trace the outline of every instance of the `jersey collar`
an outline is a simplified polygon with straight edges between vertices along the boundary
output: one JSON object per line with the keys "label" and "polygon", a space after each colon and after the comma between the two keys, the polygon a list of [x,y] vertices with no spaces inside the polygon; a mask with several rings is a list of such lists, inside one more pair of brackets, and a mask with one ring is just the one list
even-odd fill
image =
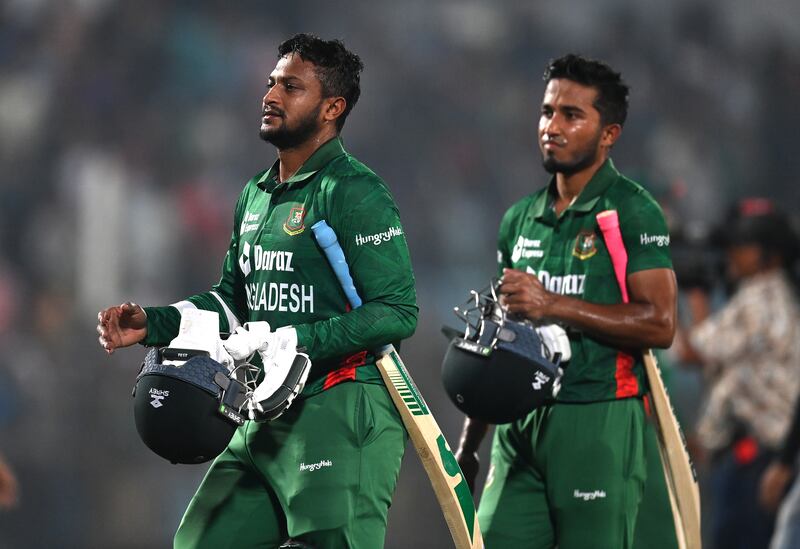
{"label": "jersey collar", "polygon": [[[306,180],[315,174],[327,165],[332,160],[346,153],[341,138],[337,136],[329,140],[319,147],[301,166],[291,177],[284,182],[287,187]],[[272,166],[257,182],[258,186],[270,192],[278,185],[277,179],[280,161],[276,160]]]}
{"label": "jersey collar", "polygon": [[[601,196],[614,182],[620,175],[609,157],[595,173],[574,202],[565,211],[571,210],[581,212],[588,212],[592,210]],[[547,192],[543,193],[532,206],[532,213],[535,218],[543,218],[548,211],[552,210],[552,205],[556,195],[556,186],[555,177],[552,177],[548,186]]]}

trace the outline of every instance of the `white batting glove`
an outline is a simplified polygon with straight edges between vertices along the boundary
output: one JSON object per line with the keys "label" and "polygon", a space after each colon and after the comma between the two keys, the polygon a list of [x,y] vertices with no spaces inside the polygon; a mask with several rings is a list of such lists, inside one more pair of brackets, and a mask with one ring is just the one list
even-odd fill
{"label": "white batting glove", "polygon": [[222,364],[230,371],[234,370],[235,364],[235,360],[224,347],[223,342],[220,338],[217,338],[216,345],[216,352],[210,357]]}
{"label": "white batting glove", "polygon": [[256,388],[248,402],[248,414],[251,420],[266,421],[279,417],[291,404],[304,388],[310,369],[311,363],[307,355],[297,352],[297,333],[293,327],[284,327],[269,335],[267,342],[258,351],[262,359],[264,370],[264,379]]}
{"label": "white batting glove", "polygon": [[222,345],[235,360],[245,360],[252,356],[255,352],[267,348],[271,334],[269,322],[264,321],[247,322],[243,327],[237,327],[235,331],[228,339],[223,341]]}
{"label": "white batting glove", "polygon": [[561,362],[566,362],[570,360],[571,356],[571,348],[569,339],[564,329],[556,324],[550,324],[537,327],[536,330],[543,342],[545,349],[544,355],[552,361],[556,353],[561,353]]}

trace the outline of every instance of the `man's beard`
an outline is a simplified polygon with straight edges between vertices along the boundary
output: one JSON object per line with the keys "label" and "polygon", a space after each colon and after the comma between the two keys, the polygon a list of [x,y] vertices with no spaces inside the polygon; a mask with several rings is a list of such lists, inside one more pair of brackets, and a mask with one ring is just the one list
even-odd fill
{"label": "man's beard", "polygon": [[561,173],[568,176],[582,171],[590,166],[596,161],[600,134],[598,133],[597,137],[584,149],[580,151],[575,159],[569,162],[563,162],[558,160],[553,156],[549,156],[543,152],[543,166],[546,171],[551,174]]}
{"label": "man's beard", "polygon": [[288,127],[283,117],[281,117],[281,125],[276,128],[268,128],[260,130],[260,138],[272,144],[279,150],[290,149],[294,148],[304,143],[312,137],[319,130],[318,120],[321,104],[319,105],[296,123],[294,127]]}

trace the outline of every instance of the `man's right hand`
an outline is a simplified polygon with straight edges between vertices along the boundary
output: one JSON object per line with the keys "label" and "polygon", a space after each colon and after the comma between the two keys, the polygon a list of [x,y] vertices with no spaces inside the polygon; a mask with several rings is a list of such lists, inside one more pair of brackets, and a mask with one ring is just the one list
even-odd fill
{"label": "man's right hand", "polygon": [[459,448],[454,455],[459,465],[470,490],[474,495],[475,482],[480,468],[479,459],[477,452],[466,452]]}
{"label": "man's right hand", "polygon": [[143,341],[147,334],[146,321],[146,315],[141,306],[128,302],[118,306],[110,307],[98,313],[98,320],[97,331],[99,335],[98,341],[108,354],[112,354],[117,348],[126,347]]}

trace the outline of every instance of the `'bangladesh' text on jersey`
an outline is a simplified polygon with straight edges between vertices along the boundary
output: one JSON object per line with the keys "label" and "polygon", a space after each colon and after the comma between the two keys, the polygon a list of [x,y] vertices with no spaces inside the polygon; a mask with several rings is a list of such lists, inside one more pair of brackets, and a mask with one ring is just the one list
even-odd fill
{"label": "'bangladesh' text on jersey", "polygon": [[[609,159],[593,177],[573,204],[556,217],[553,207],[554,183],[513,205],[506,213],[501,223],[498,242],[498,265],[501,274],[503,268],[513,268],[534,274],[548,291],[571,296],[593,303],[612,304],[622,301],[612,264],[596,221],[596,213],[613,209],[618,211],[620,227],[629,259],[626,273],[658,268],[672,268],[669,250],[669,236],[662,211],[650,194],[638,184],[621,175]],[[608,400],[641,395],[647,392],[640,351],[613,348],[586,333],[568,330],[573,355],[565,370],[558,401],[585,402]]]}

